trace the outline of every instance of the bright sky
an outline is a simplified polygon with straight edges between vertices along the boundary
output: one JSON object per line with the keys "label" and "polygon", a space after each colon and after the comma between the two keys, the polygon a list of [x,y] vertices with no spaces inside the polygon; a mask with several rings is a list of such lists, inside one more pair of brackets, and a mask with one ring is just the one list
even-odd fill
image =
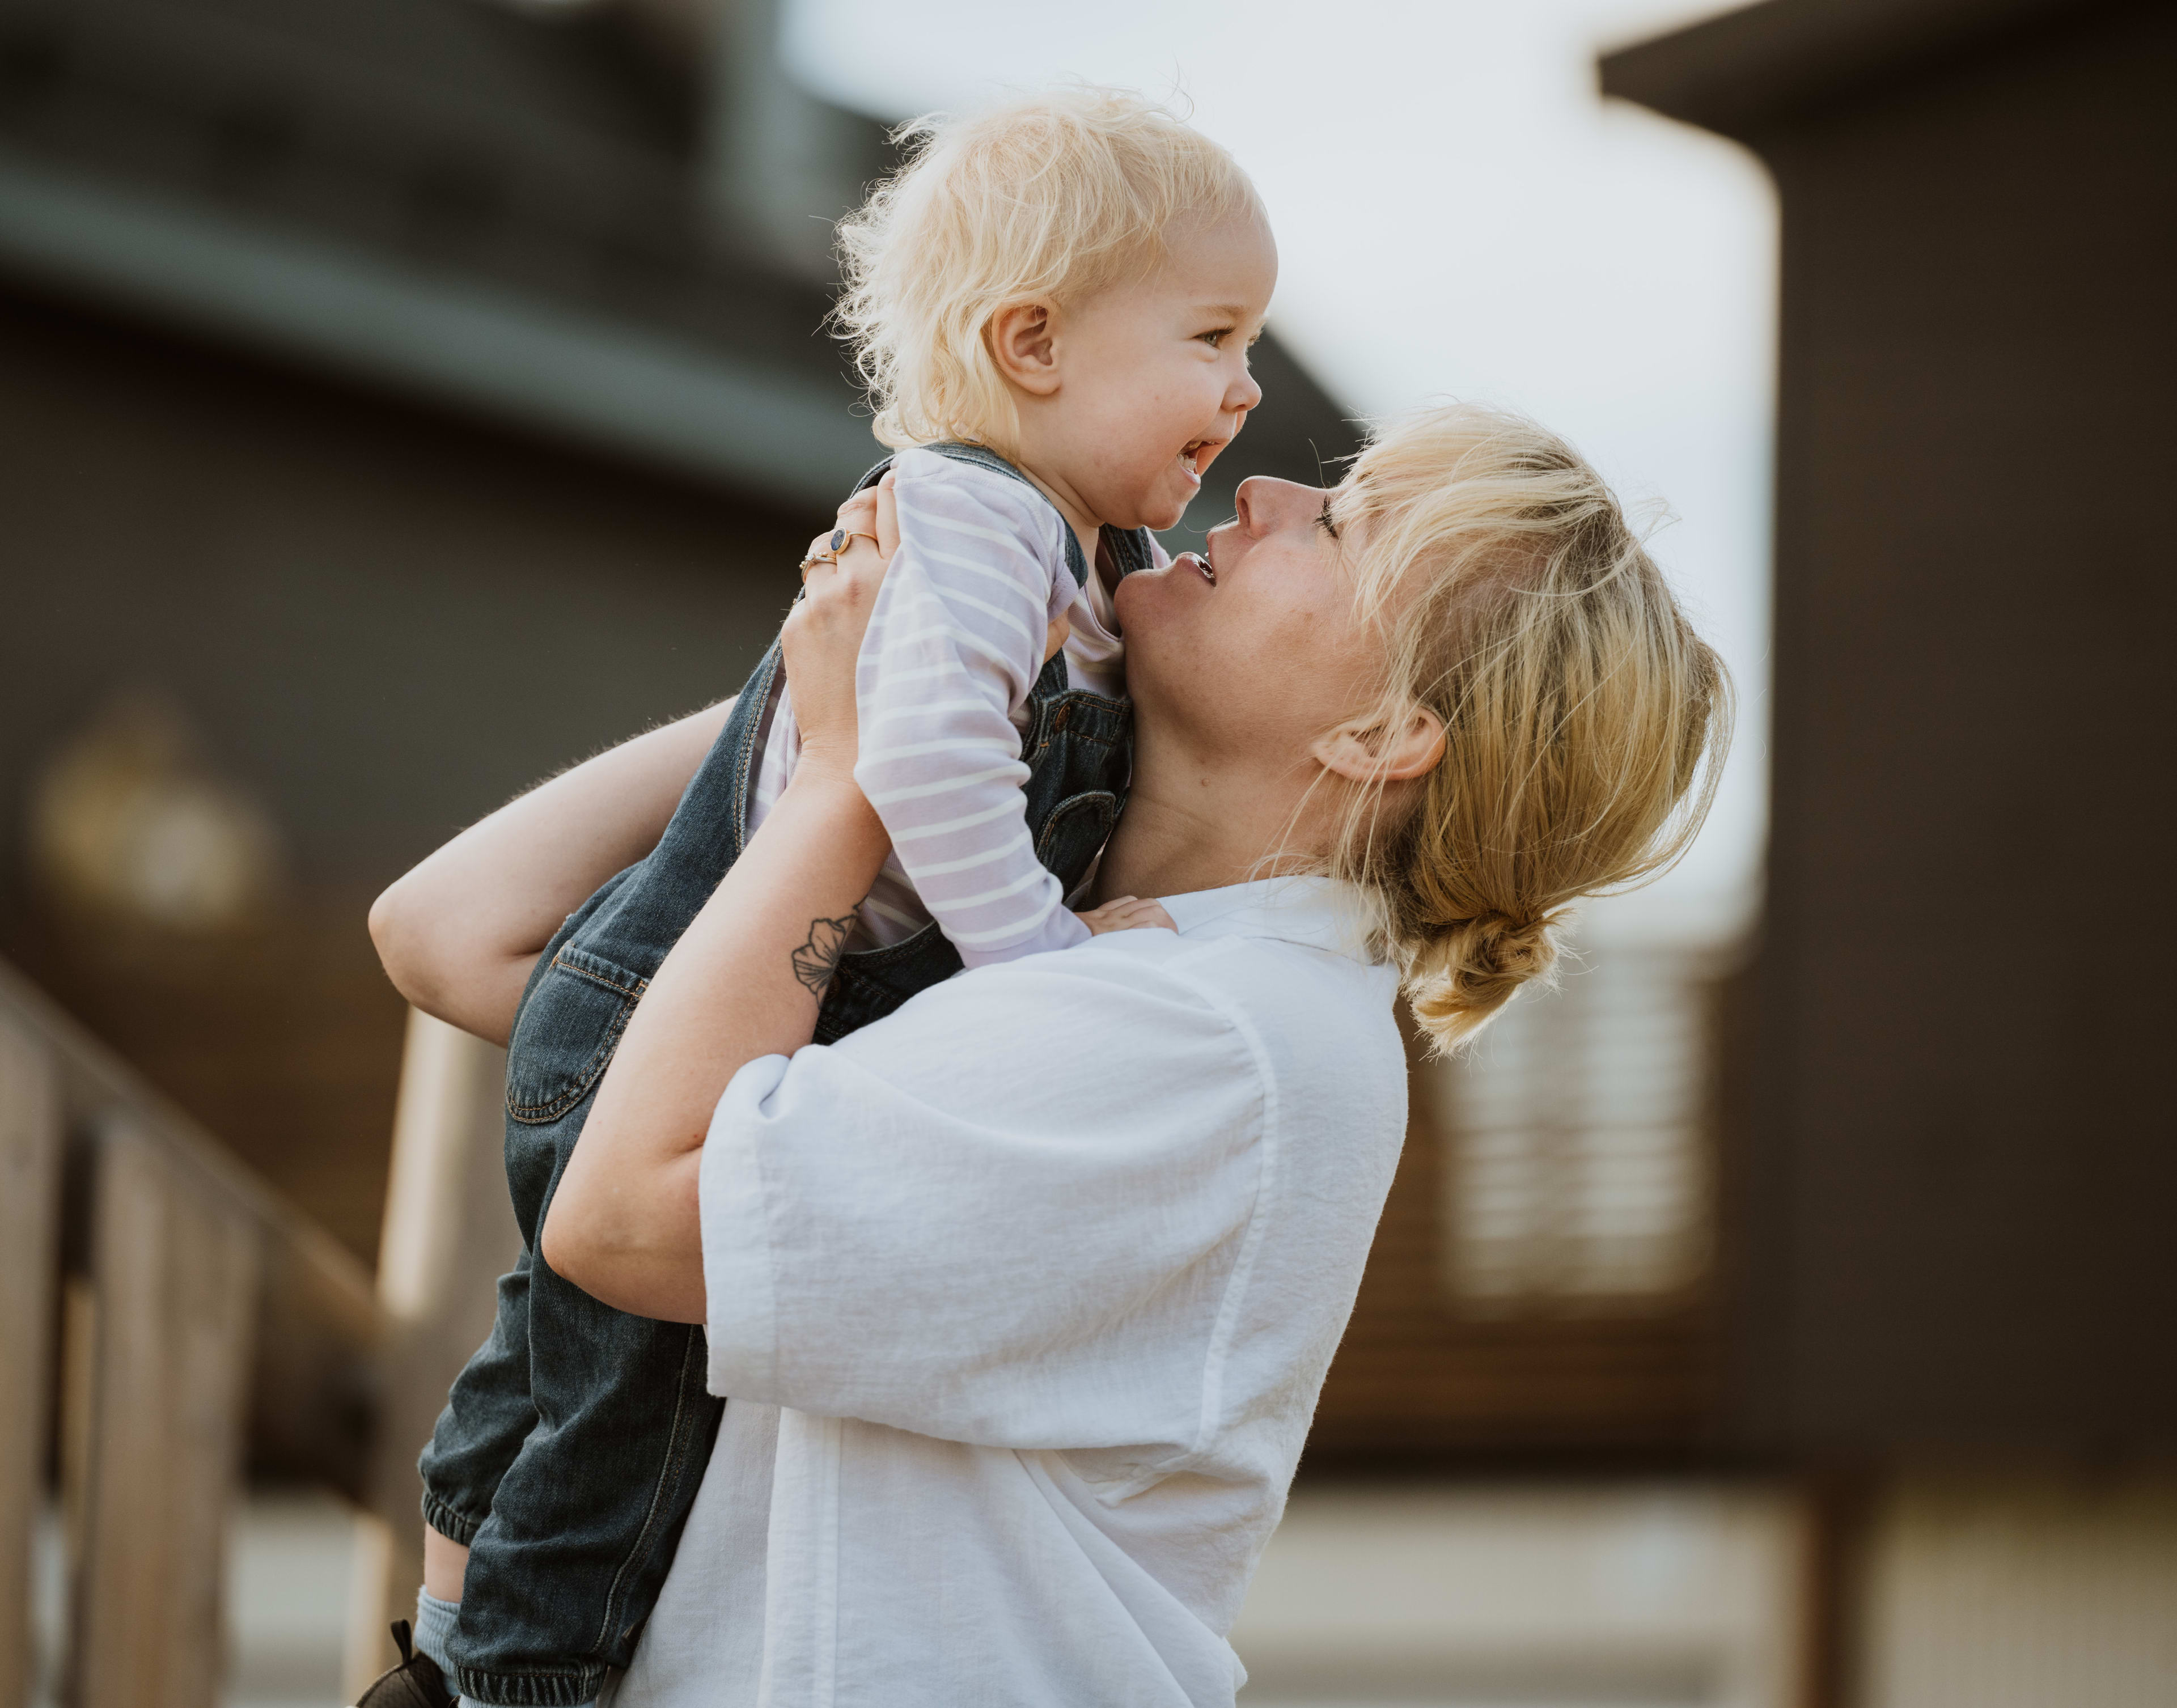
{"label": "bright sky", "polygon": [[1608,913],[1623,929],[1710,935],[1742,919],[1765,827],[1769,477],[1776,222],[1772,190],[1758,165],[1732,145],[1596,97],[1594,52],[1728,8],[1712,0],[1353,0],[1338,8],[1289,0],[1107,0],[1068,8],[993,0],[789,0],[788,57],[795,74],[831,100],[888,120],[935,108],[965,111],[1007,92],[1071,76],[1190,99],[1195,123],[1231,149],[1260,186],[1279,234],[1282,270],[1272,325],[1337,397],[1360,413],[1387,413],[1450,395],[1519,407],[1575,440],[1632,501],[1661,500],[1677,519],[1656,539],[1658,554],[1735,672],[1745,703],[1725,795],[1692,858],[1666,882]]}

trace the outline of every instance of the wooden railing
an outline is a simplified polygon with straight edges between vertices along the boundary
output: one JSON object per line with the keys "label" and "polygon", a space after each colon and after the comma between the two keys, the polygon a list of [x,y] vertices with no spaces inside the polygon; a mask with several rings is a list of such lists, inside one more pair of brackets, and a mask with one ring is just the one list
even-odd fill
{"label": "wooden railing", "polygon": [[451,1376],[490,1321],[490,1276],[511,1257],[513,1231],[496,1170],[497,1051],[418,1016],[412,1024],[379,1277],[254,1176],[8,967],[0,965],[0,1708],[25,1708],[32,1679],[31,1580],[35,1539],[56,1465],[67,1582],[62,1683],[68,1708],[210,1708],[219,1692],[225,1532],[244,1458],[341,1492],[361,1514],[363,1584],[347,1665],[352,1683],[382,1662],[385,1615],[413,1597],[422,1543],[412,1461]]}

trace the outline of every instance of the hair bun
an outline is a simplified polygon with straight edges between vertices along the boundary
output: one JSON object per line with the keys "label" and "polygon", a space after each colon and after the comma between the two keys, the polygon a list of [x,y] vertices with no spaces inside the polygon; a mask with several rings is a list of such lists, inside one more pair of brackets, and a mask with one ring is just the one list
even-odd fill
{"label": "hair bun", "polygon": [[1526,984],[1550,982],[1558,957],[1556,932],[1564,918],[1562,909],[1525,919],[1493,910],[1448,923],[1408,963],[1408,993],[1417,1017],[1433,1036],[1454,1042],[1473,1034]]}
{"label": "hair bun", "polygon": [[1556,960],[1557,952],[1553,934],[1558,920],[1551,916],[1520,919],[1501,912],[1491,912],[1468,921],[1465,959],[1471,975],[1506,979],[1519,982],[1546,975]]}

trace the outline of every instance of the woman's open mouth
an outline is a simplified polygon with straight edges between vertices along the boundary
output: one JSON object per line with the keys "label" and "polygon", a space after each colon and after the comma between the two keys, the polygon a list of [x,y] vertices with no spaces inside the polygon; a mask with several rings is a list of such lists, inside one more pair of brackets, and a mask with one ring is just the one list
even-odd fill
{"label": "woman's open mouth", "polygon": [[1179,561],[1189,563],[1214,587],[1217,581],[1214,567],[1204,554],[1190,551],[1181,554]]}

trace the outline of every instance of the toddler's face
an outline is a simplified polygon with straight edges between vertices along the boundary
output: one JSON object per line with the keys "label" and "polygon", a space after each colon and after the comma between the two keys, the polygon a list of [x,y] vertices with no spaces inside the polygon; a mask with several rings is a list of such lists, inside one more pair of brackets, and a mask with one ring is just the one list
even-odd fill
{"label": "toddler's face", "polygon": [[1248,372],[1247,349],[1261,330],[1276,280],[1277,256],[1271,234],[1259,218],[1172,232],[1165,259],[1150,276],[1095,293],[1054,317],[1057,390],[1023,421],[1025,453],[1099,521],[1125,527],[1169,528],[1177,523],[1209,464],[1235,435],[1263,395]]}

